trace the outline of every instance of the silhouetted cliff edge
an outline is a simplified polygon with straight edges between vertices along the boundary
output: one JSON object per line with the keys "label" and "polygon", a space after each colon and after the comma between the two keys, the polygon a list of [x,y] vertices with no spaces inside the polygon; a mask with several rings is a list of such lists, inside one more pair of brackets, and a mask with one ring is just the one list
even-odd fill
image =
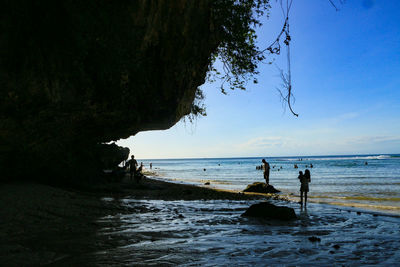
{"label": "silhouetted cliff edge", "polygon": [[[23,0],[0,0],[0,171],[2,180],[21,178],[29,180],[36,176],[45,181],[57,174],[61,181],[97,179],[101,169],[110,168],[112,150],[117,160],[127,155],[126,150],[103,144],[134,135],[140,131],[170,128],[185,115],[205,114],[201,104],[202,94],[198,87],[203,84],[208,74],[223,80],[223,93],[226,87],[244,89],[248,81],[256,82],[257,64],[265,59],[265,53],[278,53],[267,49],[261,50],[256,44],[256,27],[261,25],[260,19],[270,9],[269,0],[232,1],[228,0],[169,0],[128,0],[120,1],[98,0],[77,1]],[[212,67],[217,57],[224,65],[224,73],[219,73]]]}
{"label": "silhouetted cliff edge", "polygon": [[148,0],[128,1],[41,1],[17,0],[13,1],[1,1],[0,66],[0,164],[3,179],[40,177],[47,179],[55,173],[62,179],[76,179],[93,176],[102,167],[98,159],[101,152],[98,144],[129,137],[140,131],[169,128],[192,109],[197,87],[204,83],[211,55],[218,45],[212,34],[212,23],[210,19],[210,1],[205,0],[189,1],[152,1]]}

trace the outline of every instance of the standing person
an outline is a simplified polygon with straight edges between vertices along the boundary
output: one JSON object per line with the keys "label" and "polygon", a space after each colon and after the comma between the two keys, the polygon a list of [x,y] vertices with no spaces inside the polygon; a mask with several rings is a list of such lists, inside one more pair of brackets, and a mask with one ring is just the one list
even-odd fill
{"label": "standing person", "polygon": [[303,185],[304,175],[302,171],[299,171],[299,173],[298,178],[301,184],[300,191],[300,202],[302,206],[303,204],[303,193],[302,188],[303,190]]}
{"label": "standing person", "polygon": [[130,179],[131,181],[134,176],[135,176],[136,172],[136,168],[138,164],[134,157],[134,155],[132,155],[130,160],[128,161],[130,174]]}
{"label": "standing person", "polygon": [[299,177],[298,177],[301,183],[300,191],[301,203],[302,206],[303,202],[303,192],[304,194],[304,202],[306,205],[307,201],[307,194],[309,191],[309,183],[311,182],[311,178],[310,171],[307,169],[306,169],[304,174],[304,176],[300,170],[299,175]]}
{"label": "standing person", "polygon": [[152,163],[150,163],[150,169],[152,169]]}
{"label": "standing person", "polygon": [[262,159],[264,174],[264,179],[266,180],[266,184],[269,185],[269,181],[270,167],[269,163],[265,161],[267,160],[263,159]]}

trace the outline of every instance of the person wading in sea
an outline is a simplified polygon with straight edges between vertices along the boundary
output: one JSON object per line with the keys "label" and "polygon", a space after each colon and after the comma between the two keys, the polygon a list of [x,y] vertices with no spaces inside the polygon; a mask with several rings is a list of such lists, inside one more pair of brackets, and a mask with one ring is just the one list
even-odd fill
{"label": "person wading in sea", "polygon": [[306,168],[304,175],[303,174],[300,170],[298,178],[300,180],[301,184],[300,191],[300,195],[301,200],[300,202],[302,206],[303,204],[303,192],[304,194],[304,204],[308,203],[307,202],[307,194],[309,191],[309,183],[311,182],[310,171],[307,169]]}
{"label": "person wading in sea", "polygon": [[262,159],[264,174],[264,178],[266,182],[267,185],[269,185],[269,181],[270,167],[269,163],[265,161],[267,160],[263,159]]}

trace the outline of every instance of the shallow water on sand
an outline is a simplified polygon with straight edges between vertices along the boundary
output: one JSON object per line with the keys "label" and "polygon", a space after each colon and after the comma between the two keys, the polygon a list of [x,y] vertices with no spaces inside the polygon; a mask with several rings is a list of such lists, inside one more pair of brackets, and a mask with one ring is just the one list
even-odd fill
{"label": "shallow water on sand", "polygon": [[[297,200],[300,184],[297,178],[299,170],[303,171],[307,168],[311,170],[311,180],[309,197],[310,201],[321,203],[327,203],[344,206],[357,207],[370,210],[376,210],[400,215],[400,155],[365,155],[361,156],[339,156],[289,157],[266,158],[271,166],[270,183],[283,192],[281,194]],[[153,170],[157,172],[160,178],[174,181],[199,185],[209,182],[211,187],[226,189],[243,190],[247,185],[257,181],[263,182],[263,174],[261,170],[256,170],[256,166],[261,164],[261,158],[217,158],[213,159],[178,159],[156,160],[143,160],[147,168],[152,161],[153,165]],[[294,169],[294,164],[298,165],[298,169]],[[313,168],[309,168],[312,163]]]}
{"label": "shallow water on sand", "polygon": [[[390,265],[400,263],[400,252],[398,248],[400,241],[400,218],[367,213],[358,213],[353,209],[339,209],[329,205],[310,203],[307,209],[301,209],[297,203],[277,201],[273,203],[293,207],[300,219],[290,222],[283,222],[241,217],[244,210],[257,201],[228,201],[224,200],[202,201],[174,201],[119,199],[107,198],[102,201],[119,205],[124,208],[131,210],[131,213],[104,217],[97,222],[101,227],[99,238],[99,251],[88,256],[85,262],[91,265],[107,266],[111,265],[184,266],[230,266],[303,265],[361,265],[370,264]],[[320,237],[321,242],[312,242],[308,239],[312,236]],[[334,249],[334,245],[340,246]]]}

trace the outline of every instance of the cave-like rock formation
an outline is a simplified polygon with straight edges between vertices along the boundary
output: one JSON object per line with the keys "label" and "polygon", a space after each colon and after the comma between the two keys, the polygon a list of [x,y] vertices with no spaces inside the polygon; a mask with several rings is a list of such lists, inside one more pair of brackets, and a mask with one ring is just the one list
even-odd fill
{"label": "cave-like rock formation", "polygon": [[0,169],[2,179],[31,178],[63,180],[78,180],[82,177],[97,179],[95,173],[103,168],[98,144],[129,137],[140,131],[156,129],[167,129],[173,125],[183,116],[190,113],[197,88],[204,83],[211,55],[218,46],[213,30],[210,5],[212,0],[180,1],[136,0],[129,1],[89,0],[85,1],[15,0],[11,1],[1,0],[0,11]]}

